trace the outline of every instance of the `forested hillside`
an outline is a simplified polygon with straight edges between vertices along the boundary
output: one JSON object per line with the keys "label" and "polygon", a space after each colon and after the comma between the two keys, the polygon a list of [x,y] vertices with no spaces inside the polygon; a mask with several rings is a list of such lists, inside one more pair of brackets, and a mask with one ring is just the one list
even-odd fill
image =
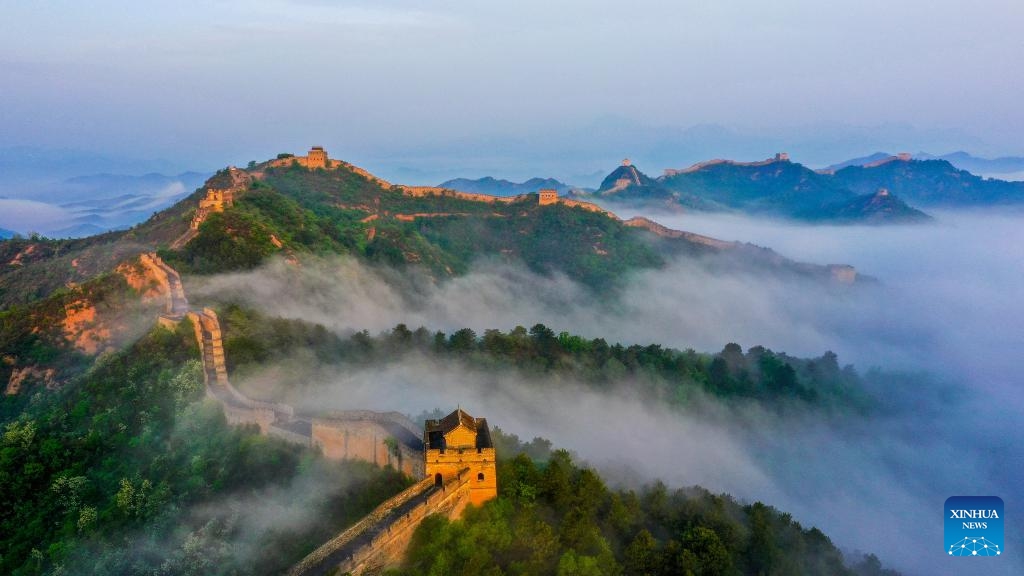
{"label": "forested hillside", "polygon": [[698,487],[671,490],[659,482],[637,490],[610,489],[595,470],[579,464],[565,451],[548,452],[542,438],[526,444],[497,430],[499,498],[478,509],[470,509],[460,522],[451,522],[442,517],[429,517],[418,529],[403,567],[393,573],[412,576],[441,574],[459,576],[486,574],[583,576],[700,575],[809,575],[892,576],[897,573],[882,568],[874,556],[846,558],[820,529],[804,527],[790,516],[760,502],[745,505],[724,494],[718,496]]}

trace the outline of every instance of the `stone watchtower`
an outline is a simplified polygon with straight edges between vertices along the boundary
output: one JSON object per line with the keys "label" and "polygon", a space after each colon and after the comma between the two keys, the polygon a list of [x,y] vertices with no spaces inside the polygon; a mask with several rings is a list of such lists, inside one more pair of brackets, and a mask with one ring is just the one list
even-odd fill
{"label": "stone watchtower", "polygon": [[440,485],[452,479],[467,475],[470,488],[470,502],[478,506],[497,497],[495,453],[486,419],[472,417],[460,408],[440,420],[426,420],[424,433],[425,476],[434,478],[436,484]]}
{"label": "stone watchtower", "polygon": [[544,205],[554,204],[558,202],[558,195],[556,190],[552,189],[541,189],[538,193],[538,197],[539,205],[543,206]]}
{"label": "stone watchtower", "polygon": [[322,146],[313,146],[307,155],[307,166],[309,169],[322,168],[326,168],[328,164],[328,157],[326,152]]}

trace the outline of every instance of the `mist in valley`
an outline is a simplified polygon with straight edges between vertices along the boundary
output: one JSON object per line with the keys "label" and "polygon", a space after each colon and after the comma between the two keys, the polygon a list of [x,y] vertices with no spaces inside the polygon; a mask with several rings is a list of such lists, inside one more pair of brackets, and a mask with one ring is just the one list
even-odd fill
{"label": "mist in valley", "polygon": [[[950,565],[942,550],[942,505],[952,495],[1001,495],[1010,511],[1020,508],[1019,484],[1023,471],[1019,352],[1024,346],[1020,322],[1024,317],[1024,214],[937,213],[937,223],[923,226],[865,227],[809,226],[728,216],[650,215],[670,227],[768,246],[791,258],[818,263],[849,263],[880,281],[855,289],[735,272],[714,274],[702,262],[678,261],[661,270],[635,274],[621,295],[597,297],[565,277],[539,275],[506,263],[482,262],[470,274],[440,283],[423,273],[403,274],[343,258],[295,267],[280,261],[256,271],[191,281],[190,295],[241,301],[269,315],[306,319],[343,334],[365,329],[375,334],[399,323],[436,330],[508,328],[536,324],[621,343],[653,343],[714,353],[729,341],[807,357],[835,351],[841,363],[853,362],[880,405],[871,417],[806,409],[774,410],[751,401],[721,401],[699,396],[681,411],[651,403],[624,381],[604,392],[574,381],[550,381],[514,372],[489,372],[414,355],[374,368],[308,367],[311,381],[294,400],[308,408],[399,410],[411,414],[458,405],[521,437],[544,436],[596,466],[613,482],[634,485],[660,479],[674,487],[696,484],[749,501],[760,500],[790,513],[806,526],[819,525],[842,549],[875,552],[887,564],[911,574],[949,573]],[[1019,555],[1009,553],[987,567],[994,574],[1024,572]],[[1012,514],[1007,521],[1008,550],[1020,550],[1022,522]],[[275,375],[275,367],[241,385],[265,391],[274,387]],[[869,370],[872,366],[901,377],[882,377]]]}

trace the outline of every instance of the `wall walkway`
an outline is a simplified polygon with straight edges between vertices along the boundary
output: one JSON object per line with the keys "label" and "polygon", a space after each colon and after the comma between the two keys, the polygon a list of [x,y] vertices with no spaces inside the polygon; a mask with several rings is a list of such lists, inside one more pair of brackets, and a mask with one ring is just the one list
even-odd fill
{"label": "wall walkway", "polygon": [[434,514],[443,514],[451,518],[457,518],[469,502],[469,475],[468,470],[438,486],[432,478],[425,479],[384,503],[359,522],[313,552],[288,572],[288,576],[320,576],[330,574],[374,575],[399,565],[416,529],[425,517]]}

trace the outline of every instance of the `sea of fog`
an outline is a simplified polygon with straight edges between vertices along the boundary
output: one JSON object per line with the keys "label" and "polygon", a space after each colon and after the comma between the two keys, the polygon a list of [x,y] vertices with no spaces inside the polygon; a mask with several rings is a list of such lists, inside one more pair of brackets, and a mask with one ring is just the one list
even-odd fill
{"label": "sea of fog", "polygon": [[[730,341],[810,357],[831,349],[864,374],[872,367],[909,374],[900,384],[866,382],[884,406],[873,416],[827,416],[813,410],[779,413],[756,405],[703,399],[680,414],[638,399],[627,382],[602,393],[574,382],[527,381],[521,373],[479,373],[465,367],[414,357],[380,368],[359,371],[324,367],[304,402],[309,407],[396,409],[412,414],[458,404],[523,437],[544,436],[603,470],[613,482],[639,484],[659,478],[671,486],[699,485],[749,501],[760,500],[793,514],[800,523],[821,527],[841,549],[870,551],[907,574],[1024,574],[1022,522],[1015,513],[1024,506],[1024,426],[1020,353],[1024,348],[1024,213],[938,212],[935,224],[911,226],[811,226],[730,216],[644,214],[670,227],[766,246],[796,260],[818,263],[848,263],[879,281],[860,290],[843,290],[807,281],[774,279],[737,272],[715,273],[698,263],[683,261],[633,277],[623,295],[609,304],[564,277],[544,277],[505,263],[483,262],[468,275],[442,283],[368,267],[345,257],[300,269],[276,261],[259,271],[215,277],[189,289],[198,296],[232,296],[273,314],[319,322],[342,334],[365,328],[375,333],[400,323],[450,331],[467,325],[477,331],[543,323],[552,328],[627,343],[655,343],[714,352]],[[983,564],[947,558],[943,549],[943,502],[951,495],[998,495],[1007,503],[1007,554]]]}

